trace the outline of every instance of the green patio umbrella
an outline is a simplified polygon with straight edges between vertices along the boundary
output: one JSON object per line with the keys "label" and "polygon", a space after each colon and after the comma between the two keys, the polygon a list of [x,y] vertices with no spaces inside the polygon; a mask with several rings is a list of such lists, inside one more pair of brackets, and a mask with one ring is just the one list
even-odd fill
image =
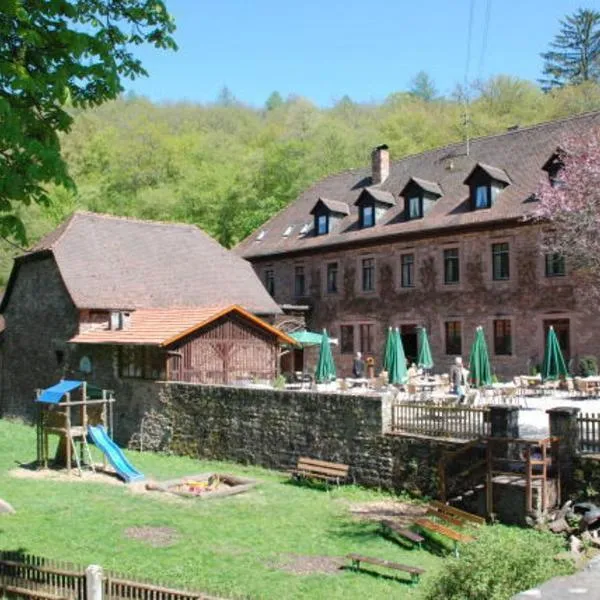
{"label": "green patio umbrella", "polygon": [[398,384],[405,383],[407,379],[406,359],[400,333],[398,328],[396,328],[393,333],[392,357],[390,369],[388,373],[388,379],[390,384]]}
{"label": "green patio umbrella", "polygon": [[394,335],[392,327],[389,327],[386,339],[383,361],[383,370],[389,373],[391,367],[393,356]]}
{"label": "green patio umbrella", "polygon": [[315,373],[315,378],[318,383],[323,383],[331,381],[336,378],[336,369],[331,351],[329,339],[325,329],[324,328],[320,347],[320,351]]}
{"label": "green patio umbrella", "polygon": [[434,365],[433,361],[430,347],[426,330],[424,327],[419,329],[419,343],[417,363],[419,367],[421,367],[426,370],[432,369]]}
{"label": "green patio umbrella", "polygon": [[291,333],[290,336],[303,347],[321,345],[323,336],[321,334],[304,330]]}
{"label": "green patio umbrella", "polygon": [[487,346],[483,329],[481,326],[477,326],[475,338],[472,346],[469,361],[469,377],[471,384],[475,387],[480,387],[492,384],[492,377],[491,368]]}
{"label": "green patio umbrella", "polygon": [[548,330],[542,369],[542,378],[544,381],[549,380],[555,380],[562,377],[567,378],[567,367],[554,329],[551,325]]}

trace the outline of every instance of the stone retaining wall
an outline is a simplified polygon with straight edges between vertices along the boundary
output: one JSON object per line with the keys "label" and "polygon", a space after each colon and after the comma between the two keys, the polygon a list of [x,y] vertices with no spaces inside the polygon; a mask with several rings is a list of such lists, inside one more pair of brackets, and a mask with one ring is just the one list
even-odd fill
{"label": "stone retaining wall", "polygon": [[351,465],[351,478],[357,483],[399,491],[406,490],[420,494],[433,495],[437,489],[437,463],[443,450],[458,447],[460,443],[407,436],[384,435],[384,429],[389,421],[391,396],[360,396],[188,384],[166,383],[157,386],[157,398],[152,398],[146,393],[134,396],[129,412],[138,416],[136,424],[129,422],[126,432],[120,426],[120,438],[127,437],[130,447],[161,451],[201,458],[229,460],[283,470],[295,466],[299,456],[307,456]]}

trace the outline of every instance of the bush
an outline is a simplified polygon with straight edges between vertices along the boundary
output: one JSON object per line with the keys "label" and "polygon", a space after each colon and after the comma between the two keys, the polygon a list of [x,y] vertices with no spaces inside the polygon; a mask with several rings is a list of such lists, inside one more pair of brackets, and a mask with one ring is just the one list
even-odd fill
{"label": "bush", "polygon": [[594,356],[583,356],[579,358],[578,365],[578,370],[580,375],[584,377],[590,376],[594,376],[598,374],[598,367],[597,358]]}
{"label": "bush", "polygon": [[448,558],[444,568],[427,589],[426,600],[506,600],[555,576],[568,574],[574,571],[573,565],[568,562],[555,560],[554,556],[565,549],[563,540],[553,534],[499,525],[485,527],[478,533],[476,541],[462,546],[460,559]]}

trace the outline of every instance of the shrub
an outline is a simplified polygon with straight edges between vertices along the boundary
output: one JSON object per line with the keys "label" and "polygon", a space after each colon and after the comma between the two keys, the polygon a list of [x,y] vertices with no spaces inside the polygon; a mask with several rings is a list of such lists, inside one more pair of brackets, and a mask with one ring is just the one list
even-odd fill
{"label": "shrub", "polygon": [[555,576],[573,573],[573,565],[568,562],[555,560],[553,556],[565,549],[563,540],[553,534],[531,530],[496,525],[485,527],[478,533],[476,541],[462,546],[460,558],[448,558],[444,568],[427,589],[426,600],[507,600],[514,595],[537,585]]}
{"label": "shrub", "polygon": [[583,356],[579,358],[578,365],[578,370],[580,375],[584,377],[590,376],[594,376],[598,374],[598,367],[597,358],[594,356]]}

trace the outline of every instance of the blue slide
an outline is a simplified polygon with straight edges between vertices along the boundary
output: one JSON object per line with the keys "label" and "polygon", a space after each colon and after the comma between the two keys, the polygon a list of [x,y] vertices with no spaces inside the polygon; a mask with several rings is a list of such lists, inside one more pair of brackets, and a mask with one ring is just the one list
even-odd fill
{"label": "blue slide", "polygon": [[127,483],[129,483],[143,479],[144,475],[135,469],[127,459],[120,448],[111,440],[103,426],[88,426],[88,432],[92,442],[101,450],[117,473]]}

